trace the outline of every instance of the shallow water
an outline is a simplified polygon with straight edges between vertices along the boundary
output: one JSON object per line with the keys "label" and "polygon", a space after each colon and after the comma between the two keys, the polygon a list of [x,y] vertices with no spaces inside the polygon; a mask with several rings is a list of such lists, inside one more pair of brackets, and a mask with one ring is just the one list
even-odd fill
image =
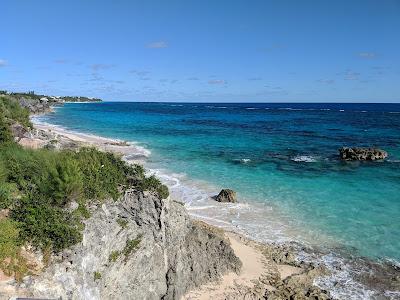
{"label": "shallow water", "polygon": [[[152,152],[145,163],[167,182],[174,197],[186,202],[191,213],[201,218],[208,218],[220,226],[235,228],[261,240],[294,240],[349,252],[374,259],[388,259],[400,262],[400,163],[400,104],[208,104],[186,103],[106,103],[66,104],[54,113],[41,117],[41,121],[62,126],[73,130],[137,142]],[[342,162],[336,157],[340,146],[377,146],[389,152],[390,158],[383,162]],[[221,205],[208,198],[224,187],[231,188],[237,191],[240,204]]]}

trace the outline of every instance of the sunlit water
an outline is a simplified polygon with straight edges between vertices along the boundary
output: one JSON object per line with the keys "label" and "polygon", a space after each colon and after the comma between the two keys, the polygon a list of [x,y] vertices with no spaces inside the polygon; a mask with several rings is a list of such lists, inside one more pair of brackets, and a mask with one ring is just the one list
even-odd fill
{"label": "sunlit water", "polygon": [[[168,184],[174,198],[184,201],[192,214],[212,221],[219,225],[240,230],[256,238],[266,240],[293,240],[340,249],[375,259],[400,260],[400,105],[396,104],[230,104],[126,103],[104,102],[106,103],[66,104],[39,120],[77,131],[137,142],[152,152],[145,163]],[[343,162],[338,159],[338,148],[342,146],[375,146],[389,151],[389,159],[382,162]],[[237,191],[239,203],[222,205],[209,199],[222,188],[231,188]]]}

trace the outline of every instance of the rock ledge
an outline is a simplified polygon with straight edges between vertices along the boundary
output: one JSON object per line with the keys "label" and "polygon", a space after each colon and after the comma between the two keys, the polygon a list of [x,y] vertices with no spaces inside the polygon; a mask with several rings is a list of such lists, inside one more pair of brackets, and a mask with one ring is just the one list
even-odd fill
{"label": "rock ledge", "polygon": [[347,147],[343,147],[339,149],[339,154],[341,159],[346,160],[369,160],[371,161],[376,160],[380,160],[384,159],[388,157],[388,153],[386,151],[376,148],[366,148],[352,147],[354,148]]}

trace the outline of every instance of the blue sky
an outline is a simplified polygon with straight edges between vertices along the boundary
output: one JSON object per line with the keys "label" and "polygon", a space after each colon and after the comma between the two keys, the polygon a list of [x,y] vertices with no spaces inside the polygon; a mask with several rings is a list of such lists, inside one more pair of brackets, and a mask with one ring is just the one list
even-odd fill
{"label": "blue sky", "polygon": [[117,1],[83,0],[79,1],[3,0],[0,5],[2,13],[0,24],[2,40],[0,50],[0,89],[19,91],[34,90],[38,93],[58,95],[83,95],[118,101],[290,102],[400,102],[400,1],[381,0],[313,1],[222,1]]}

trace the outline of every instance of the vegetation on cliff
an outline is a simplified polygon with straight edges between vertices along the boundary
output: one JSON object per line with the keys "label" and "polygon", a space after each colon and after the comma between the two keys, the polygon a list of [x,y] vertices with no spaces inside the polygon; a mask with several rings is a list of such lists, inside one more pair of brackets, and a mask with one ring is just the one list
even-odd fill
{"label": "vegetation on cliff", "polygon": [[[93,148],[81,148],[76,151],[67,150],[55,151],[44,149],[26,149],[15,143],[10,130],[10,125],[16,122],[30,127],[29,113],[10,98],[0,95],[0,213],[0,268],[16,275],[16,265],[21,266],[20,245],[29,244],[44,251],[58,252],[77,243],[81,240],[81,231],[83,227],[82,219],[90,216],[89,207],[110,198],[117,200],[122,192],[129,187],[134,187],[140,190],[151,190],[161,198],[168,198],[168,189],[154,176],[146,177],[143,167],[136,165],[128,165],[119,157],[114,154],[100,151]],[[15,253],[15,258],[10,260],[10,253]],[[14,234],[6,234],[5,230]]]}

